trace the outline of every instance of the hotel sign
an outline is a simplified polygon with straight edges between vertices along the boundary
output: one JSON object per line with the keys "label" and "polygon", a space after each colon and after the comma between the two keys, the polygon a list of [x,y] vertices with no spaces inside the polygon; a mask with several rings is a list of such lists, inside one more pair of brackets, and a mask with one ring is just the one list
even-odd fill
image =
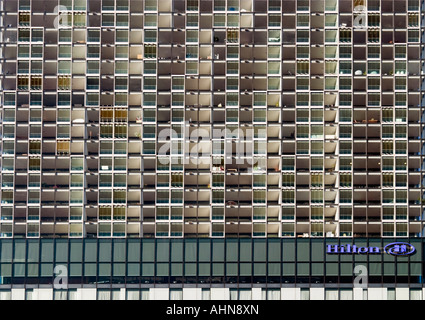
{"label": "hotel sign", "polygon": [[380,254],[384,253],[395,256],[406,256],[414,254],[416,251],[415,247],[412,244],[403,242],[394,242],[387,245],[383,248],[370,246],[371,247],[358,247],[355,245],[346,244],[348,245],[333,245],[329,244],[325,247],[327,247],[326,253],[331,254]]}

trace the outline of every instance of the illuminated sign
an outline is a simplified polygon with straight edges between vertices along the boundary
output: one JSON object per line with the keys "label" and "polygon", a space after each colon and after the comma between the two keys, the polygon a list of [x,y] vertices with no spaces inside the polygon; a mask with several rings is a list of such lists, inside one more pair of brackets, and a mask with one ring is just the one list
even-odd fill
{"label": "illuminated sign", "polygon": [[394,242],[387,245],[382,249],[379,247],[369,246],[371,247],[358,247],[355,245],[346,244],[348,245],[336,245],[328,244],[327,247],[326,253],[331,254],[380,254],[384,252],[390,255],[397,256],[407,256],[415,253],[416,251],[415,247],[409,243],[401,242]]}
{"label": "illuminated sign", "polygon": [[400,242],[395,242],[389,244],[384,247],[384,251],[388,254],[396,256],[405,256],[413,254],[416,250],[414,246],[408,243]]}

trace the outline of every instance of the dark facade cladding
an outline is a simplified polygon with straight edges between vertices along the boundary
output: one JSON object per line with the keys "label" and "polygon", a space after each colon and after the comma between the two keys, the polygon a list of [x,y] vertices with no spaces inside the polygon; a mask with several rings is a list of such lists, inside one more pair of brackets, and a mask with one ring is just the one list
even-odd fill
{"label": "dark facade cladding", "polygon": [[[12,239],[0,240],[0,264],[1,287],[7,288],[11,285],[53,285],[56,266],[63,266],[67,268],[69,286],[90,286],[105,287],[125,285],[147,287],[158,286],[179,287],[187,285],[195,285],[199,287],[221,286],[260,287],[305,286],[317,284],[336,285],[352,287],[355,276],[354,268],[359,265],[366,266],[369,284],[386,285],[408,284],[423,287],[424,262],[423,249],[425,239],[402,239],[415,247],[415,252],[408,256],[394,256],[386,253],[381,249],[398,239],[357,239],[353,241],[345,239],[246,239]],[[346,246],[350,244],[359,247],[380,247],[381,254],[327,254],[327,245],[335,245]]]}

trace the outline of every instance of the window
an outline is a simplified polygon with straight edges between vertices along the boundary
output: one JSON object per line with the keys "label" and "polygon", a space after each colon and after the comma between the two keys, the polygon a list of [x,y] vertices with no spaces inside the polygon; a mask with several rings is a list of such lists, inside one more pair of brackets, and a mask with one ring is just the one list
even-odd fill
{"label": "window", "polygon": [[[269,27],[280,27],[281,25],[281,15],[277,14],[270,14],[269,17]],[[307,15],[307,19],[308,21],[308,17]]]}
{"label": "window", "polygon": [[321,174],[312,174],[311,177],[311,186],[314,187],[321,187],[323,184],[323,175]]}
{"label": "window", "polygon": [[298,14],[297,17],[297,26],[299,27],[308,26],[309,24],[309,15],[307,14]]}
{"label": "window", "polygon": [[97,300],[111,300],[111,293],[110,289],[98,289],[97,292]]}
{"label": "window", "polygon": [[230,43],[237,43],[239,40],[239,33],[238,29],[227,29],[227,42]]}
{"label": "window", "polygon": [[54,294],[53,299],[56,300],[68,300],[68,294],[67,290],[61,290],[57,289],[59,290],[54,290]]}
{"label": "window", "polygon": [[293,190],[283,190],[282,193],[282,203],[294,203],[294,195],[295,195]]}
{"label": "window", "polygon": [[380,58],[380,47],[378,46],[372,45],[374,46],[368,46],[368,58]]}
{"label": "window", "polygon": [[156,58],[156,53],[157,49],[156,45],[145,45],[144,52],[145,52],[144,54],[145,58]]}
{"label": "window", "polygon": [[309,57],[309,47],[307,46],[297,46],[297,58],[302,59],[308,59]]}
{"label": "window", "polygon": [[169,292],[169,300],[183,300],[183,293],[182,289],[170,289]]}

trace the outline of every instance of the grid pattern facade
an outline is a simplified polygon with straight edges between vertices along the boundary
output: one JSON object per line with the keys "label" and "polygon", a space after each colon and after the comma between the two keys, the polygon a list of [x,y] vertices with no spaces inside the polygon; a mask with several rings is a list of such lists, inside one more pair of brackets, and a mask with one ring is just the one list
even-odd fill
{"label": "grid pattern facade", "polygon": [[[180,300],[190,293],[191,299],[224,299],[257,300],[261,299],[284,300],[311,299],[395,299],[410,299],[421,299],[424,291],[424,240],[416,238],[408,241],[415,246],[416,253],[408,258],[386,254],[352,254],[342,255],[326,253],[327,245],[346,245],[352,243],[351,239],[265,239],[140,239],[1,239],[0,244],[0,300],[10,299],[10,295],[26,289],[28,295],[37,291],[44,291],[44,299],[77,299],[79,291],[89,291],[89,297],[96,299],[134,299],[138,297],[143,299]],[[381,239],[363,239],[356,240],[356,246],[374,246],[381,248],[397,240],[393,238]],[[355,280],[366,269],[368,276],[361,286],[355,284]],[[66,278],[66,287],[58,287],[57,273]],[[361,266],[363,271],[352,271]]]}
{"label": "grid pattern facade", "polygon": [[[279,288],[283,286],[294,287],[294,283],[299,285],[317,284],[321,287],[353,287],[353,268],[359,264],[369,269],[368,286],[373,286],[409,284],[413,288],[422,288],[424,268],[423,243],[422,239],[410,239],[416,250],[416,254],[407,259],[386,254],[382,255],[353,254],[339,255],[326,253],[327,245],[348,244],[350,240],[324,239],[309,239],[63,239],[25,239],[3,240],[0,244],[2,259],[0,267],[1,285],[8,287],[7,285],[52,285],[57,272],[52,271],[58,266],[66,267],[68,279],[68,286],[92,285],[101,288],[130,286],[137,287],[163,287],[180,288],[194,283],[199,287],[229,287],[252,288],[254,283],[259,287]],[[395,240],[390,238],[386,240],[376,239],[360,239],[356,242],[358,246],[375,246],[381,248]]]}
{"label": "grid pattern facade", "polygon": [[2,237],[412,237],[422,236],[422,85],[423,61],[421,0],[213,0],[89,0],[3,0],[1,22],[1,116],[1,180],[0,229]]}

